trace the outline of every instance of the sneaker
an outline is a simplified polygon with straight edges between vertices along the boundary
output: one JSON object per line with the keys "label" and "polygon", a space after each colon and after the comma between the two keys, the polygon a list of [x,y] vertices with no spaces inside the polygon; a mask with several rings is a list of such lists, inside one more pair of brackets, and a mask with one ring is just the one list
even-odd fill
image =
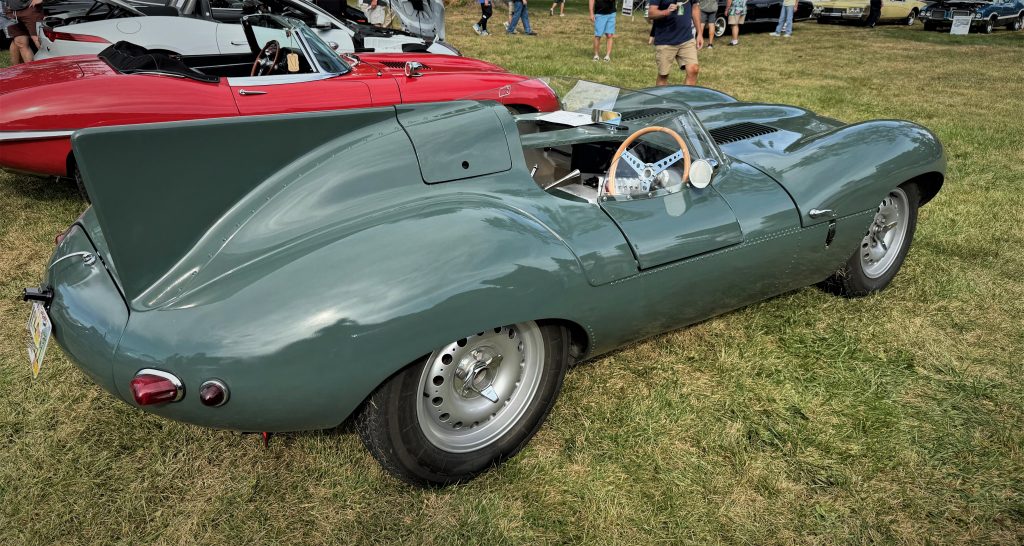
{"label": "sneaker", "polygon": [[553,9],[554,8],[549,8],[549,12],[550,16],[554,16]]}
{"label": "sneaker", "polygon": [[491,34],[488,31],[484,30],[481,31],[481,36],[488,36]]}
{"label": "sneaker", "polygon": [[780,33],[778,32],[771,32],[769,35],[769,36],[774,37],[779,37],[780,35]]}
{"label": "sneaker", "polygon": [[537,33],[531,30],[532,31],[529,31],[525,32],[525,35],[530,36],[537,36]]}
{"label": "sneaker", "polygon": [[505,30],[508,31],[509,29],[509,22],[507,21],[505,21],[502,23]]}
{"label": "sneaker", "polygon": [[708,43],[706,46],[707,49],[713,49],[713,43]]}
{"label": "sneaker", "polygon": [[560,13],[560,17],[564,17],[565,16],[564,13]]}
{"label": "sneaker", "polygon": [[783,37],[787,38],[791,38],[793,36],[790,34],[784,34]]}
{"label": "sneaker", "polygon": [[483,34],[482,33],[482,31],[479,25],[480,24],[473,24],[473,30],[479,35]]}
{"label": "sneaker", "polygon": [[594,55],[593,57],[593,61],[599,61],[600,59],[601,58],[597,55]]}
{"label": "sneaker", "polygon": [[739,44],[739,42],[734,40],[735,41],[730,41],[728,45],[731,46],[738,46]]}
{"label": "sneaker", "polygon": [[602,59],[606,62],[610,62],[610,56],[607,55]]}

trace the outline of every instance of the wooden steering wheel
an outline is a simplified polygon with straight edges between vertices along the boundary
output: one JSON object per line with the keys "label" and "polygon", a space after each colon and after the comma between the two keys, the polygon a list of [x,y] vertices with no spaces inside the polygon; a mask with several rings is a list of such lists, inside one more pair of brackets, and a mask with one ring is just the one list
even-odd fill
{"label": "wooden steering wheel", "polygon": [[[691,157],[686,143],[676,131],[665,127],[657,126],[651,126],[640,130],[627,137],[615,152],[611,161],[606,182],[606,193],[610,195],[616,195],[615,180],[615,172],[621,159],[625,160],[628,165],[635,171],[648,188],[656,176],[681,159],[684,160],[683,172],[681,180],[687,182],[691,163]],[[627,149],[641,136],[652,132],[659,132],[667,134],[674,138],[681,151],[672,154],[654,163],[645,163]]]}
{"label": "wooden steering wheel", "polygon": [[278,41],[274,40],[269,40],[261,50],[254,61],[251,71],[250,76],[261,76],[270,72],[273,68],[277,64],[280,52],[280,46]]}

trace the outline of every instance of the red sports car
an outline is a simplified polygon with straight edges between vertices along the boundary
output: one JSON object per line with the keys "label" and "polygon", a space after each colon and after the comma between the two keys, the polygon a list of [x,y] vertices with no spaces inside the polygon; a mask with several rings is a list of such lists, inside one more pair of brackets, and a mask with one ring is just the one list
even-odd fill
{"label": "red sports car", "polygon": [[269,15],[252,15],[242,20],[252,54],[181,57],[155,53],[123,41],[94,56],[65,57],[25,64],[0,71],[0,168],[17,172],[75,178],[77,169],[70,147],[70,135],[78,128],[247,115],[340,109],[450,100],[492,92],[495,99],[520,112],[557,110],[558,98],[548,87],[483,61],[463,57],[416,54],[339,55],[298,20]]}

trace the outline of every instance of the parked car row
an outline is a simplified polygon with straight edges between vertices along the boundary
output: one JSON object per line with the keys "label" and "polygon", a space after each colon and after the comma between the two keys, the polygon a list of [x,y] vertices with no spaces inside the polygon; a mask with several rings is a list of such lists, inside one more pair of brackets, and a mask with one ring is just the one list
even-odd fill
{"label": "parked car row", "polygon": [[[945,0],[931,1],[909,0],[885,0],[882,6],[879,20],[883,22],[893,22],[913,26],[920,18],[926,30],[947,29],[951,26],[955,16],[967,16],[972,18],[971,27],[977,31],[989,33],[1002,26],[1010,30],[1021,30],[1024,26],[1024,0]],[[819,23],[848,22],[866,22],[871,10],[869,0],[814,0],[813,15]]]}
{"label": "parked car row", "polygon": [[334,49],[340,52],[374,53],[387,52],[423,52],[460,55],[454,47],[431,36],[425,38],[394,29],[383,29],[336,17],[319,6],[305,0],[168,0],[163,5],[122,0],[93,0],[85,8],[83,3],[69,4],[62,3],[49,6],[40,37],[39,59],[70,55],[96,54],[111,44],[124,40],[146,48],[170,54],[191,55],[206,55],[248,53],[248,45],[239,21],[243,15],[259,13],[280,15],[301,20]]}

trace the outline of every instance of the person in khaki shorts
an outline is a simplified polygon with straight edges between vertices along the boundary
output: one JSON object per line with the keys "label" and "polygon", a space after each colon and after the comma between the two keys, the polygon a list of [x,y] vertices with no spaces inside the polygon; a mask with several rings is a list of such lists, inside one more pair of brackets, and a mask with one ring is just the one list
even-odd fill
{"label": "person in khaki shorts", "polygon": [[656,85],[661,86],[668,85],[669,75],[676,65],[686,73],[685,84],[696,85],[699,69],[697,52],[703,45],[703,35],[697,29],[701,29],[701,13],[699,4],[692,0],[650,0],[649,16],[653,21],[653,34],[658,72]]}
{"label": "person in khaki shorts", "polygon": [[729,0],[726,7],[726,11],[728,19],[728,24],[731,26],[732,38],[728,45],[731,46],[737,46],[739,42],[738,38],[740,25],[744,24],[747,10],[746,4],[747,0]]}

